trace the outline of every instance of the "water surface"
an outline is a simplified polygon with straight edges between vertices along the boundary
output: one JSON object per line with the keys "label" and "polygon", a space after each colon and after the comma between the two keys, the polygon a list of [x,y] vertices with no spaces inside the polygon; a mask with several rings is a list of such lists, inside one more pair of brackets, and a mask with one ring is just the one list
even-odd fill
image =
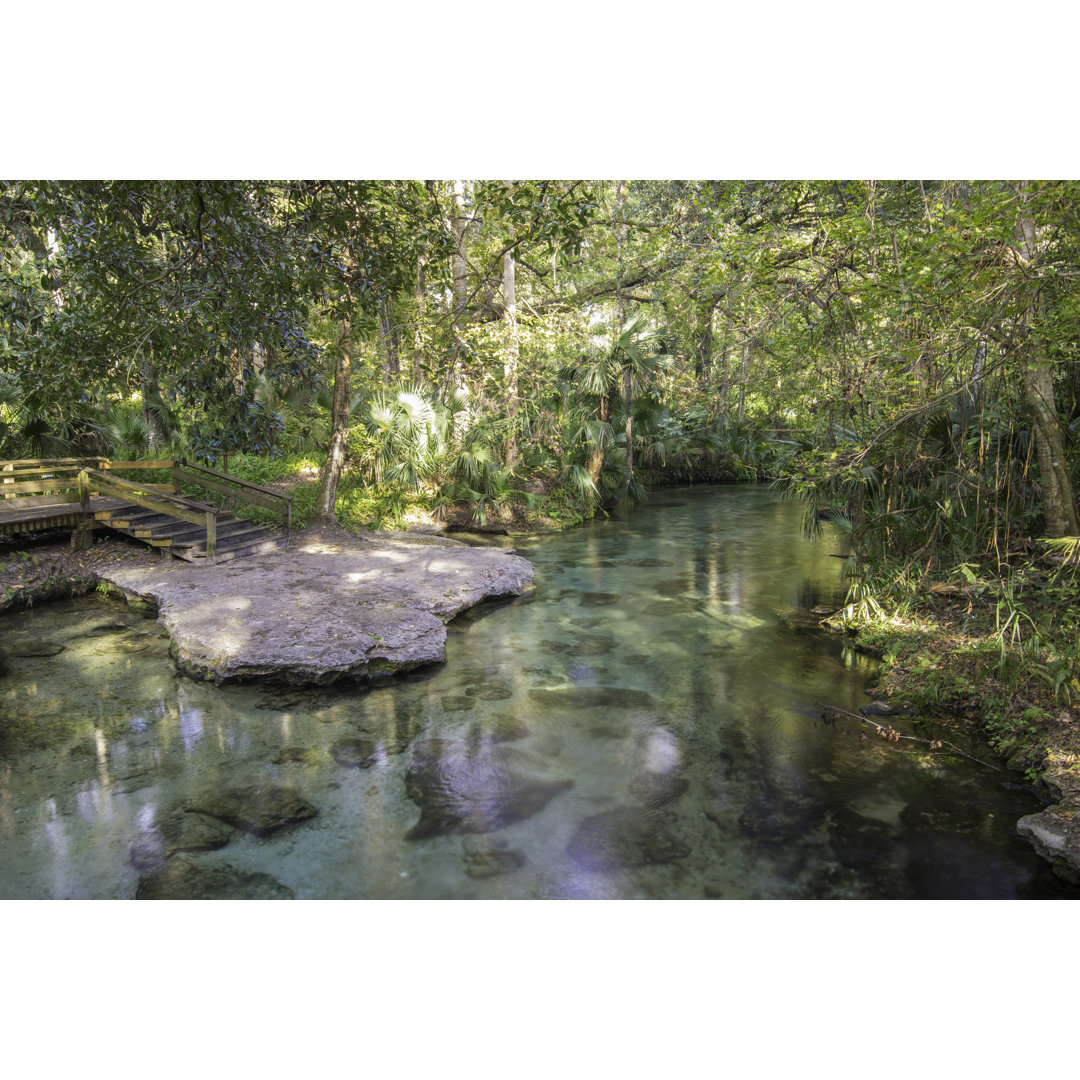
{"label": "water surface", "polygon": [[[8,657],[0,682],[0,894],[6,898],[246,897],[259,898],[1078,898],[1015,833],[1016,819],[1041,807],[1020,778],[912,744],[886,745],[859,721],[824,722],[824,705],[857,712],[874,671],[834,636],[805,629],[785,613],[843,600],[837,539],[803,540],[799,508],[760,488],[714,487],[665,492],[626,516],[516,546],[536,567],[536,590],[517,601],[475,609],[451,624],[446,664],[367,688],[212,687],[177,674],[156,621],[96,599],[33,609],[1,620]],[[908,733],[940,738],[934,728],[893,721]]]}

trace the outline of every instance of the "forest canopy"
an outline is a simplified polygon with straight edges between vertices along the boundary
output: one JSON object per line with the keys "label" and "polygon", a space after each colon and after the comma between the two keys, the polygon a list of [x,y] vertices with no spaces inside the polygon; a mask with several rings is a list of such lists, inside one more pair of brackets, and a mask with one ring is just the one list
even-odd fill
{"label": "forest canopy", "polygon": [[1075,502],[1080,184],[1069,181],[724,181],[410,180],[406,181],[0,181],[0,458],[100,453],[191,456],[210,462],[314,460],[322,471],[311,514],[333,520],[351,491],[468,510],[478,522],[500,505],[561,507],[571,520],[646,494],[656,483],[772,479],[807,501],[809,524],[828,517],[843,523],[864,555],[953,566],[970,558],[1002,558],[1017,541],[1080,536]]}

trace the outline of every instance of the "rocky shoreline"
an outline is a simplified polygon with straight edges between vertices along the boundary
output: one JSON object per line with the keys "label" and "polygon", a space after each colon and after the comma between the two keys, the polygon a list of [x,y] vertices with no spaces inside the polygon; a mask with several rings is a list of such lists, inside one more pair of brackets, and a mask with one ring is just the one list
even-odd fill
{"label": "rocky shoreline", "polygon": [[[1028,777],[1047,806],[1042,811],[1024,816],[1017,823],[1017,830],[1053,867],[1059,878],[1080,885],[1080,709],[1059,706],[1045,721],[1031,727],[1024,738],[993,751],[1002,768]],[[908,658],[889,658],[886,662],[875,691],[898,711],[919,711],[911,706],[911,688],[918,680]],[[979,693],[973,693],[950,713],[936,713],[938,721],[966,732],[986,733]],[[952,660],[961,655],[965,640],[951,637],[947,629],[924,636],[918,655],[942,657]],[[880,650],[866,647],[857,633],[854,646],[882,660]]]}
{"label": "rocky shoreline", "polygon": [[[1063,708],[1026,741],[1022,750],[1008,754],[992,751],[1003,769],[1037,776],[1035,786],[1047,808],[1023,817],[1017,822],[1017,830],[1054,869],[1059,878],[1080,885],[1080,710]],[[880,649],[868,645],[857,631],[850,640],[856,649],[883,662],[884,667],[872,692],[877,700],[859,710],[864,717],[882,719],[878,733],[882,738],[898,737],[918,740],[918,736],[895,731],[889,718],[909,718],[921,711],[911,703],[910,689],[916,678],[905,662],[884,658]],[[795,631],[849,633],[830,608],[800,609],[792,608],[777,613],[779,619]],[[976,696],[958,714],[935,716],[938,721],[969,734],[983,729]],[[927,635],[923,650],[955,652],[958,643],[941,634],[940,639]],[[843,712],[826,707],[825,718]]]}
{"label": "rocky shoreline", "polygon": [[445,660],[446,623],[462,611],[488,599],[520,595],[532,586],[532,565],[511,550],[474,547],[442,537],[392,533],[350,534],[338,529],[309,530],[295,537],[287,550],[210,566],[192,565],[110,541],[90,553],[71,553],[40,545],[4,562],[1,573],[18,575],[17,581],[0,579],[7,601],[1,609],[98,591],[121,594],[132,607],[154,607],[171,640],[170,650],[179,668],[190,676],[215,682],[256,678],[291,684],[327,684],[343,678],[367,679]]}

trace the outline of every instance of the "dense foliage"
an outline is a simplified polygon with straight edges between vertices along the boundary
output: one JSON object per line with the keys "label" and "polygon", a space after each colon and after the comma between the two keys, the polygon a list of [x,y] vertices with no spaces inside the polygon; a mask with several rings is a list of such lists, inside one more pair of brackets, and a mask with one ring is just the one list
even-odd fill
{"label": "dense foliage", "polygon": [[830,517],[850,529],[856,553],[876,565],[890,559],[935,575],[989,556],[1001,569],[1021,542],[1076,535],[1077,326],[1080,188],[1072,182],[575,182],[538,181],[4,182],[0,192],[0,457],[108,451],[129,456],[171,449],[216,462],[236,454],[313,457],[323,464],[324,517],[340,511],[343,488],[424,501],[431,508],[466,505],[480,521],[495,507],[557,496],[584,515],[669,481],[775,479],[808,502],[810,524]]}

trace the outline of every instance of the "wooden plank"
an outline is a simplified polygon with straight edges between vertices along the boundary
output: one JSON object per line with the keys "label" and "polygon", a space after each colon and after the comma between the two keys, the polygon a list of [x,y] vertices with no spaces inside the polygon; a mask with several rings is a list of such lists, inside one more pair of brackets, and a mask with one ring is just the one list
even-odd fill
{"label": "wooden plank", "polygon": [[26,508],[54,506],[73,502],[70,493],[56,493],[58,494],[31,496],[25,495],[8,500],[0,498],[0,516]]}
{"label": "wooden plank", "polygon": [[172,469],[174,462],[170,459],[168,460],[138,461],[104,461],[101,467],[104,470],[131,469]]}
{"label": "wooden plank", "polygon": [[54,518],[68,512],[74,512],[80,509],[80,504],[69,499],[50,503],[37,505],[27,505],[23,499],[12,509],[4,508],[0,509],[0,520],[21,522],[38,519],[46,520]]}
{"label": "wooden plank", "polygon": [[12,467],[16,468],[23,467],[40,467],[45,468],[73,466],[79,468],[87,467],[94,468],[100,463],[109,459],[99,456],[84,458],[53,458],[31,459],[8,459],[0,460],[0,470],[7,470]]}
{"label": "wooden plank", "polygon": [[68,478],[51,478],[42,480],[19,483],[13,483],[0,488],[0,492],[7,498],[15,497],[21,494],[38,494],[42,493],[74,490],[78,490],[78,474]]}
{"label": "wooden plank", "polygon": [[70,476],[76,476],[81,467],[72,466],[70,467],[54,467],[12,470],[0,473],[0,484],[5,486],[24,481],[36,479],[66,478]]}

